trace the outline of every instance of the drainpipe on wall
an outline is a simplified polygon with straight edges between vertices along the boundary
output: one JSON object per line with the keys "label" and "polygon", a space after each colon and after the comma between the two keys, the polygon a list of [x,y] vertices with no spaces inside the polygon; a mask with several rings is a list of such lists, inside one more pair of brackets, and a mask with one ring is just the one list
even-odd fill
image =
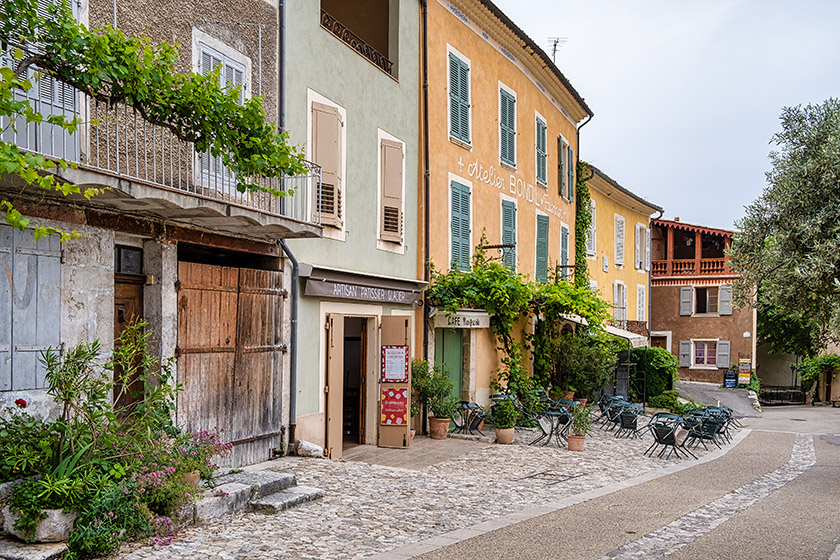
{"label": "drainpipe on wall", "polygon": [[[424,245],[424,279],[427,283],[427,291],[430,278],[430,206],[429,202],[430,194],[429,132],[428,103],[428,42],[427,29],[428,25],[427,0],[421,0],[423,32],[422,42],[423,58],[423,123],[424,145]],[[429,316],[430,310],[426,296],[424,296],[423,311],[423,358],[429,360]]]}
{"label": "drainpipe on wall", "polygon": [[[647,298],[648,314],[649,334],[652,330],[653,323],[652,316],[652,263],[651,265],[651,269],[648,274],[648,294]],[[657,220],[661,219],[665,211],[660,209],[658,217],[653,218]],[[650,338],[649,336],[648,346],[650,346]],[[671,348],[668,348],[669,353]],[[667,238],[666,243],[667,245]],[[667,253],[667,246],[666,251]]]}
{"label": "drainpipe on wall", "polygon": [[[297,365],[297,348],[298,306],[299,263],[284,239],[280,239],[280,246],[292,264],[290,339],[289,343],[290,349],[290,386],[289,419],[289,445],[294,444],[296,427],[296,387]],[[278,57],[278,124],[281,132],[285,130],[285,13],[286,5],[285,0],[279,0],[278,16],[279,20],[278,41],[279,50]]]}

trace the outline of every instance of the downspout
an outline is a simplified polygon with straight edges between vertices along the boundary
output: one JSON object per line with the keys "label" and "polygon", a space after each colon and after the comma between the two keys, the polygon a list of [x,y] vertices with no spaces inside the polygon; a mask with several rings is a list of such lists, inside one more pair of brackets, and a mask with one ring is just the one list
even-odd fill
{"label": "downspout", "polygon": [[[291,297],[290,342],[290,389],[288,441],[290,445],[294,444],[296,427],[296,399],[297,349],[298,305],[299,264],[284,238],[279,241],[281,248],[292,264]],[[285,33],[286,5],[285,0],[279,0],[278,61],[278,125],[281,132],[285,130]]]}
{"label": "downspout", "polygon": [[[422,104],[423,114],[424,156],[424,260],[424,279],[427,283],[427,290],[430,279],[430,234],[429,230],[430,224],[430,171],[429,148],[428,84],[428,37],[427,33],[428,25],[427,0],[421,0],[423,32],[422,40],[423,62],[423,100]],[[424,315],[423,326],[423,358],[429,360],[429,318],[430,309],[427,298],[424,296],[423,311]]]}
{"label": "downspout", "polygon": [[[648,310],[648,314],[649,334],[652,330],[653,323],[652,316],[652,270],[648,272],[647,304]],[[659,210],[659,215],[653,219],[657,220],[661,219],[664,213],[664,210]],[[649,336],[648,346],[650,346],[650,338]],[[668,349],[670,353],[670,348],[668,348]],[[651,265],[651,270],[652,268],[652,263]],[[667,238],[666,241],[667,244]],[[667,252],[667,246],[666,249]]]}
{"label": "downspout", "polygon": [[[423,34],[422,38],[423,68],[423,99],[422,103],[423,117],[424,155],[424,188],[423,193],[424,201],[424,279],[427,283],[428,290],[430,278],[430,172],[429,148],[428,84],[428,9],[427,0],[421,0]],[[429,346],[430,308],[427,298],[424,294],[423,303],[423,358],[428,361],[429,357]],[[423,433],[426,433],[427,415],[426,407],[422,407],[421,425]]]}

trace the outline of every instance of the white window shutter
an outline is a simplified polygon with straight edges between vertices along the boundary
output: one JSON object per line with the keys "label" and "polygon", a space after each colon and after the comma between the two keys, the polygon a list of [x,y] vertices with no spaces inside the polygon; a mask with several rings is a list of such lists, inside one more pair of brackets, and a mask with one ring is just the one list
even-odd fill
{"label": "white window shutter", "polygon": [[690,367],[692,362],[691,359],[691,340],[685,341],[679,341],[679,367]]}
{"label": "white window shutter", "polygon": [[642,241],[643,232],[642,225],[637,223],[635,226],[634,251],[634,267],[638,269],[642,268],[642,247],[643,239]]}
{"label": "white window shutter", "polygon": [[645,264],[644,268],[647,272],[651,270],[651,228],[645,228]]}
{"label": "white window shutter", "polygon": [[402,143],[383,139],[380,146],[381,158],[380,164],[381,168],[380,237],[383,241],[402,243],[403,217],[402,213],[403,201],[403,162],[404,156]]}
{"label": "white window shutter", "polygon": [[733,294],[731,285],[722,285],[719,289],[718,311],[719,315],[732,315],[732,300]]}
{"label": "white window shutter", "polygon": [[637,285],[637,321],[646,321],[646,312],[646,287],[643,285]]}
{"label": "white window shutter", "polygon": [[679,314],[682,316],[687,316],[692,314],[692,306],[693,302],[694,288],[689,286],[684,286],[680,288],[680,295]]}
{"label": "white window shutter", "polygon": [[596,206],[595,201],[590,199],[591,221],[587,237],[587,256],[596,256]]}
{"label": "white window shutter", "polygon": [[717,342],[717,347],[716,366],[719,368],[728,368],[730,364],[730,354],[731,342],[722,340]]}
{"label": "white window shutter", "polygon": [[615,217],[615,255],[614,262],[616,266],[624,265],[625,241],[625,221],[623,216],[616,214]]}

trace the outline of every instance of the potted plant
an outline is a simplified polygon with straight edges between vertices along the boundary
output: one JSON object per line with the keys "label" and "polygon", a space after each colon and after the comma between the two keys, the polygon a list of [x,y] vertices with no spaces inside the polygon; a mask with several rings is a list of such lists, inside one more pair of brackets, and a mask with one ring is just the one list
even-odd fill
{"label": "potted plant", "polygon": [[583,451],[585,438],[591,427],[591,407],[579,406],[581,407],[572,407],[570,410],[571,419],[570,432],[568,436],[568,449],[571,451]]}
{"label": "potted plant", "polygon": [[497,443],[502,444],[509,444],[513,442],[515,431],[515,425],[519,418],[519,414],[511,400],[503,400],[492,407],[491,417],[495,430]]}
{"label": "potted plant", "polygon": [[418,405],[426,407],[429,413],[429,430],[431,439],[445,439],[448,432],[451,420],[459,405],[459,400],[451,394],[455,384],[450,378],[444,365],[438,363],[432,367],[425,360],[415,360],[412,367],[412,385],[413,397]]}
{"label": "potted plant", "polygon": [[416,435],[416,430],[414,426],[415,425],[416,417],[420,411],[420,407],[416,402],[412,402],[410,406],[411,423],[410,426],[410,440],[414,439]]}

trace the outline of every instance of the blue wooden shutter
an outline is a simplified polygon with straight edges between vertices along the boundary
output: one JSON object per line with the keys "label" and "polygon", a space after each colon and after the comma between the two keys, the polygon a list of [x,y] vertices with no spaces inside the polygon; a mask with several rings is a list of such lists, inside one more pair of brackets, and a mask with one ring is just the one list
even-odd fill
{"label": "blue wooden shutter", "polygon": [[11,390],[19,390],[46,387],[45,372],[39,358],[41,353],[51,347],[57,351],[60,345],[61,280],[60,275],[60,263],[61,247],[58,237],[53,235],[42,238],[36,243],[32,230],[21,231],[13,230],[12,281],[10,286],[11,306],[11,361],[12,365]]}
{"label": "blue wooden shutter", "polygon": [[541,119],[537,118],[536,121],[536,145],[537,181],[542,184],[546,184],[547,164],[546,139],[546,125]]}
{"label": "blue wooden shutter", "polygon": [[512,201],[502,200],[502,244],[513,244],[514,248],[504,249],[503,258],[503,264],[511,270],[516,270],[516,250],[515,246],[516,240],[516,206]]}
{"label": "blue wooden shutter", "polygon": [[565,160],[564,156],[565,150],[565,144],[562,139],[562,137],[558,137],[557,145],[558,163],[558,184],[560,197],[566,198],[566,187]]}
{"label": "blue wooden shutter", "polygon": [[468,271],[470,267],[471,248],[470,243],[470,209],[469,188],[453,181],[451,192],[451,211],[452,267],[459,270]]}
{"label": "blue wooden shutter", "polygon": [[568,280],[569,274],[567,267],[569,263],[569,231],[565,226],[561,228],[561,278],[564,280]]}
{"label": "blue wooden shutter", "polygon": [[506,90],[500,90],[500,106],[501,112],[500,116],[501,138],[500,158],[503,162],[512,166],[516,166],[515,147],[515,99]]}
{"label": "blue wooden shutter", "polygon": [[469,129],[469,66],[455,55],[450,53],[449,58],[450,80],[450,132],[452,136],[465,142],[470,142]]}
{"label": "blue wooden shutter", "polygon": [[547,275],[548,265],[548,244],[549,222],[548,216],[538,215],[537,220],[536,245],[536,262],[535,279],[539,282],[547,283],[548,273]]}
{"label": "blue wooden shutter", "polygon": [[574,201],[575,189],[574,183],[575,173],[575,166],[574,153],[573,149],[570,145],[568,148],[568,197],[569,201]]}

